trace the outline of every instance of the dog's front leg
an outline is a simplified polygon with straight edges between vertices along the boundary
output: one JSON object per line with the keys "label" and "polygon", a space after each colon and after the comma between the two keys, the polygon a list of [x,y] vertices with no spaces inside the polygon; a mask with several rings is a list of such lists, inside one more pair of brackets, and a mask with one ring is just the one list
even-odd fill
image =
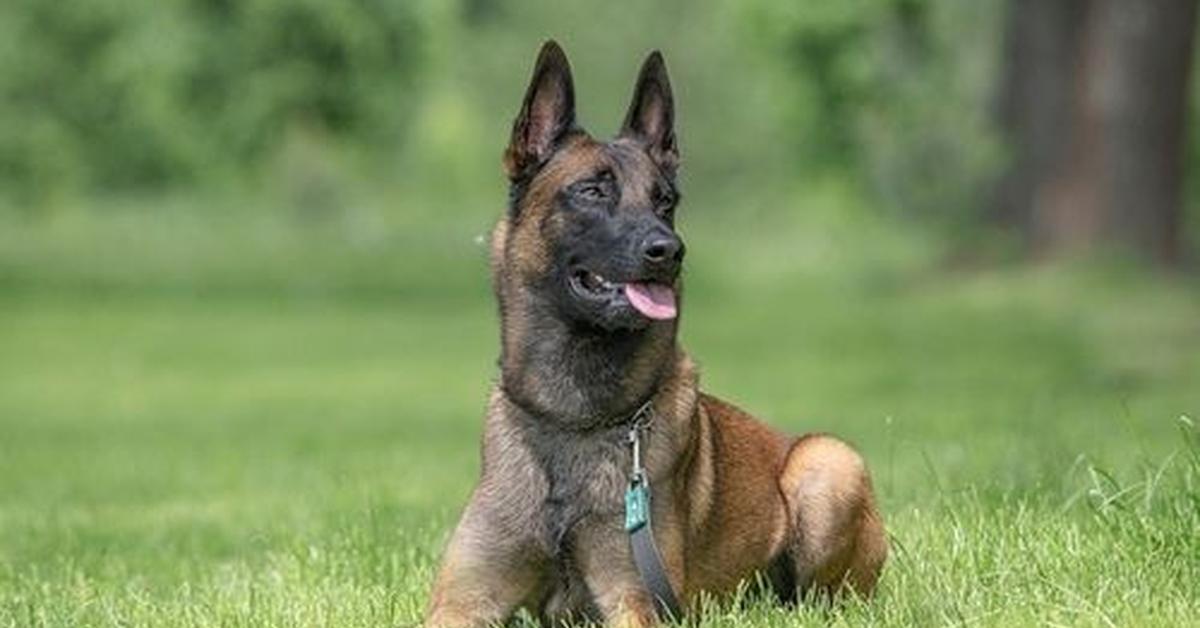
{"label": "dog's front leg", "polygon": [[[575,547],[576,559],[581,572],[606,625],[624,628],[633,628],[656,625],[657,621],[656,609],[652,597],[643,584],[634,562],[628,536],[619,521],[590,525],[580,531]],[[681,547],[671,526],[658,526],[656,537],[670,578],[678,591],[682,580],[682,556]]]}
{"label": "dog's front leg", "polygon": [[477,491],[452,536],[435,582],[425,622],[426,628],[459,628],[488,626],[504,622],[524,603],[536,595],[542,585],[545,571],[544,560],[525,533],[528,528],[503,504],[491,503]]}

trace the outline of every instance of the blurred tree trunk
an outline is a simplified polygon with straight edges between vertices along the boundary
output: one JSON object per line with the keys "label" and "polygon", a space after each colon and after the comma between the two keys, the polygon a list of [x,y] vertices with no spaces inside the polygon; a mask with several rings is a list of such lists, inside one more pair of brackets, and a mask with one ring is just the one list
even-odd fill
{"label": "blurred tree trunk", "polygon": [[996,216],[1003,224],[1020,229],[1026,237],[1032,237],[1032,221],[1036,195],[1065,163],[1069,137],[1071,106],[1071,85],[1076,74],[1077,54],[1082,34],[1085,0],[1009,0],[1003,55],[1005,62],[1001,79],[999,110],[1000,123],[1012,145],[1012,162],[1000,185],[997,196]]}
{"label": "blurred tree trunk", "polygon": [[994,211],[998,221],[1019,228],[1037,255],[1049,255],[1111,242],[1130,245],[1154,260],[1170,264],[1179,258],[1187,91],[1197,0],[1010,0],[999,116],[1014,148],[1014,160],[999,188]]}

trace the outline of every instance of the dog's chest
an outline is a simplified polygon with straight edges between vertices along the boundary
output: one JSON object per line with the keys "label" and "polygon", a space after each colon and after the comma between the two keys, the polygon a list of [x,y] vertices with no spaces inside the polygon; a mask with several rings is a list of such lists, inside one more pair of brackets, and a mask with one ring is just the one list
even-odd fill
{"label": "dog's chest", "polygon": [[630,456],[623,431],[618,430],[611,433],[581,435],[569,433],[541,433],[533,444],[533,454],[544,475],[546,491],[540,507],[541,541],[551,555],[561,558],[570,546],[572,531],[580,521],[592,518],[611,518],[615,525],[620,525],[623,509],[623,493],[629,475]]}

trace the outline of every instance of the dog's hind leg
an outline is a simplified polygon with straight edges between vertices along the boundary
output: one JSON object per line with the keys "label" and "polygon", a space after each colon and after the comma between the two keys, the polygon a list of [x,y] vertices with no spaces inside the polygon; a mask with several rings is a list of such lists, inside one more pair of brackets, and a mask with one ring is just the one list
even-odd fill
{"label": "dog's hind leg", "polygon": [[795,583],[801,595],[812,589],[824,593],[837,593],[848,587],[859,594],[868,595],[873,591],[887,554],[887,543],[882,521],[876,508],[870,477],[862,457],[848,445],[832,437],[814,434],[805,436],[796,441],[787,455],[779,481],[789,512],[790,522],[788,553],[794,568]]}

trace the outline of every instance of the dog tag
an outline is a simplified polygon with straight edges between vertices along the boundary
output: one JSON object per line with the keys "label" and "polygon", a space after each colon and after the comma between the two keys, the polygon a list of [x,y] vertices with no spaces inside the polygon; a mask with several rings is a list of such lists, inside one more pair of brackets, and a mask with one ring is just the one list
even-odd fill
{"label": "dog tag", "polygon": [[644,482],[633,482],[627,490],[625,496],[625,531],[632,533],[647,524],[649,508],[649,490]]}

